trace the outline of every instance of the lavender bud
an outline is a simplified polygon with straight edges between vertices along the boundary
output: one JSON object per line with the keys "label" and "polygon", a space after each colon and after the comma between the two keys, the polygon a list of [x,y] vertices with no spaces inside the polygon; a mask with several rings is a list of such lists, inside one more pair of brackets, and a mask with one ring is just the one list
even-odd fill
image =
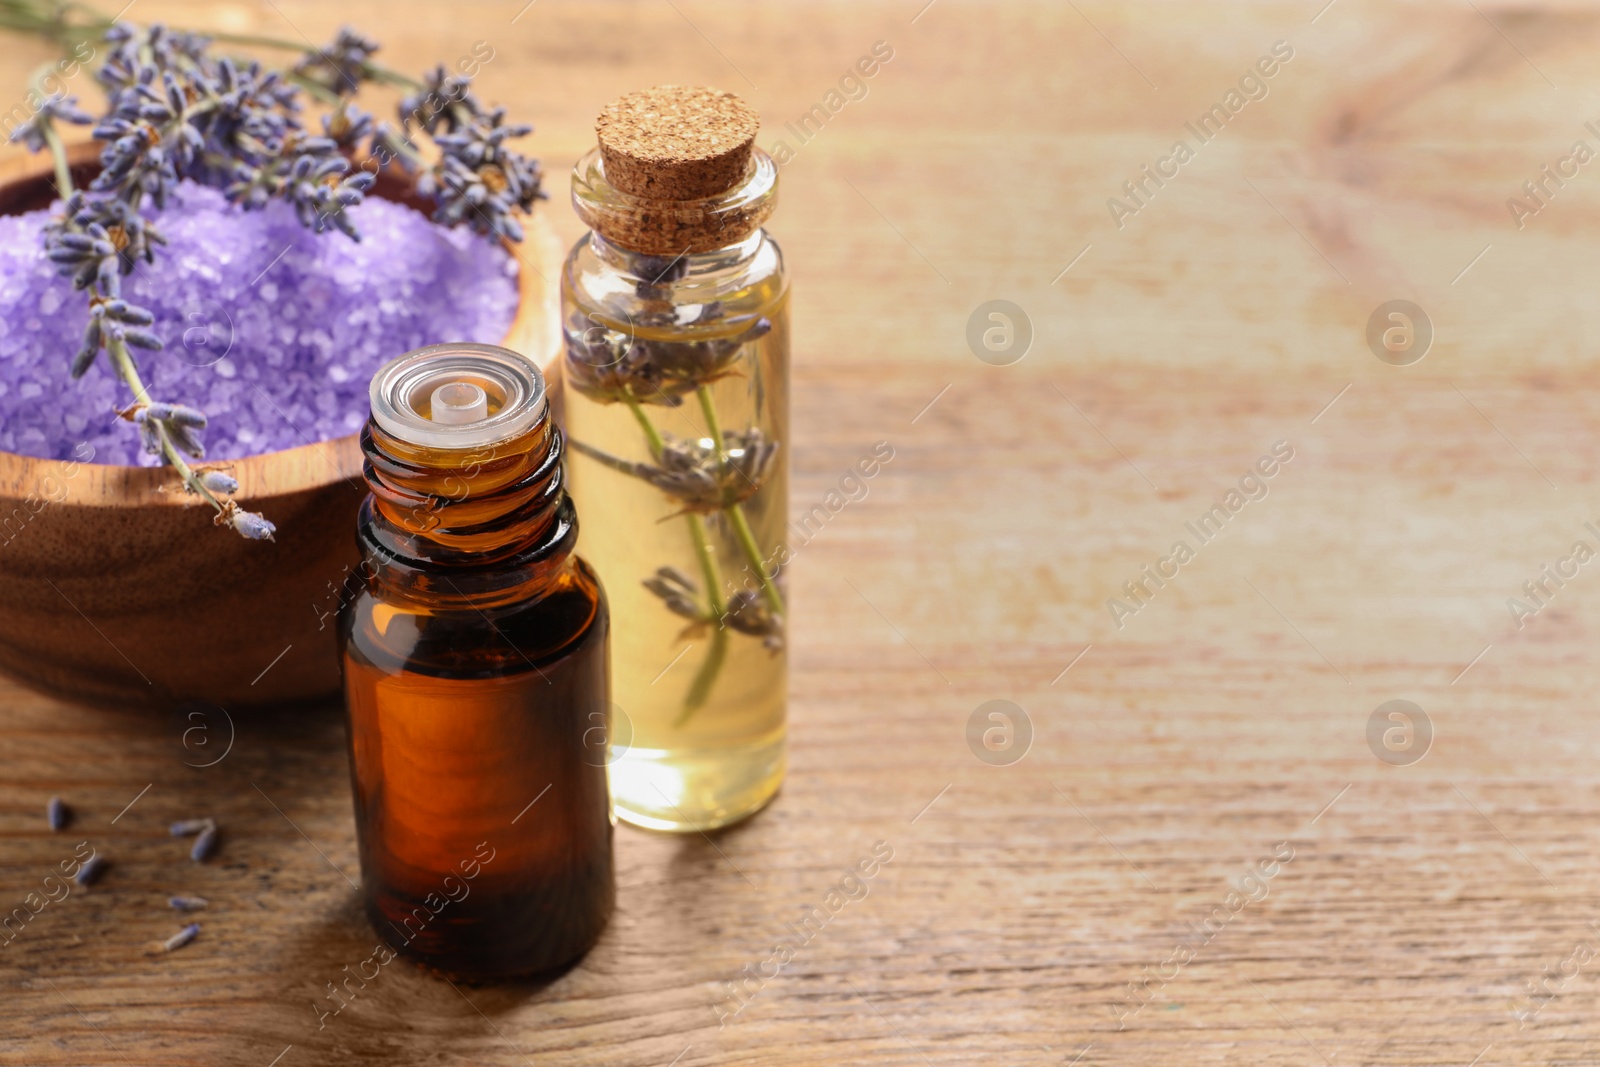
{"label": "lavender bud", "polygon": [[167,433],[174,447],[185,454],[198,458],[203,458],[205,454],[204,446],[189,427],[181,424],[166,423]]}
{"label": "lavender bud", "polygon": [[52,831],[60,831],[67,826],[71,818],[71,811],[60,796],[52,796],[49,801],[47,807],[47,813],[48,823]]}
{"label": "lavender bud", "polygon": [[174,951],[192,942],[201,930],[200,923],[190,923],[163,943],[165,950],[169,952]]}
{"label": "lavender bud", "polygon": [[84,347],[75,354],[69,368],[69,374],[74,380],[82,377],[94,363],[99,351],[99,347]]}
{"label": "lavender bud", "polygon": [[207,818],[181,820],[170,825],[170,832],[173,837],[189,836],[200,832],[214,824],[214,820]]}
{"label": "lavender bud", "polygon": [[139,327],[131,327],[122,331],[124,339],[128,345],[149,350],[160,350],[164,348],[164,341],[152,333]]}
{"label": "lavender bud", "polygon": [[207,416],[202,412],[194,408],[179,404],[168,405],[169,414],[165,415],[164,419],[180,426],[201,429],[205,428],[207,424]]}
{"label": "lavender bud", "polygon": [[212,470],[202,472],[199,476],[200,483],[207,489],[215,493],[232,494],[238,491],[238,483],[236,479],[221,471]]}
{"label": "lavender bud", "polygon": [[159,432],[155,423],[139,417],[144,412],[139,412],[135,417],[143,450],[148,454],[153,456],[163,454]]}
{"label": "lavender bud", "polygon": [[204,909],[208,906],[208,901],[202,897],[172,896],[168,902],[170,907],[181,912],[187,912]]}
{"label": "lavender bud", "polygon": [[258,540],[274,540],[273,535],[276,531],[276,526],[260,514],[239,510],[234,513],[229,520],[239,533],[249,539]]}
{"label": "lavender bud", "polygon": [[196,862],[203,862],[210,857],[215,850],[218,838],[218,828],[212,823],[200,832],[191,850],[191,859]]}
{"label": "lavender bud", "polygon": [[88,886],[96,882],[103,873],[107,866],[106,860],[98,855],[94,855],[81,865],[74,877],[74,881],[81,886]]}
{"label": "lavender bud", "polygon": [[138,326],[147,326],[152,324],[154,320],[153,313],[146,309],[138,306],[129,304],[121,299],[109,302],[106,306],[106,313],[128,324]]}
{"label": "lavender bud", "polygon": [[96,270],[95,280],[105,295],[115,298],[120,296],[120,276],[118,272],[116,256],[103,259]]}

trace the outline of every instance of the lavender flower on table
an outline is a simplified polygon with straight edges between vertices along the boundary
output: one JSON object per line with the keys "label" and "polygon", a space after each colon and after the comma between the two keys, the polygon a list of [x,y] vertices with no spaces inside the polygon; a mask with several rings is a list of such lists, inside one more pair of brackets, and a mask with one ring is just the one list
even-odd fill
{"label": "lavender flower on table", "polygon": [[163,942],[163,949],[168,952],[174,951],[192,942],[200,932],[201,928],[200,923],[192,923],[185,926],[177,933]]}
{"label": "lavender flower on table", "polygon": [[199,833],[191,850],[190,857],[195,862],[203,862],[211,857],[217,846],[219,831],[215,824],[208,826]]}
{"label": "lavender flower on table", "polygon": [[173,896],[168,899],[169,907],[181,912],[189,912],[206,909],[208,902],[205,898],[194,896]]}
{"label": "lavender flower on table", "polygon": [[107,861],[99,855],[93,855],[83,863],[73,877],[75,882],[81,886],[88,886],[96,882],[106,869],[108,865]]}
{"label": "lavender flower on table", "polygon": [[52,796],[49,800],[47,806],[47,818],[49,827],[53,831],[59,831],[65,828],[71,820],[71,810],[60,796]]}
{"label": "lavender flower on table", "polygon": [[175,837],[197,835],[196,840],[191,850],[191,859],[197,862],[202,862],[210,857],[215,850],[219,835],[219,830],[214,818],[204,818],[183,820],[173,823],[170,828],[171,835]]}

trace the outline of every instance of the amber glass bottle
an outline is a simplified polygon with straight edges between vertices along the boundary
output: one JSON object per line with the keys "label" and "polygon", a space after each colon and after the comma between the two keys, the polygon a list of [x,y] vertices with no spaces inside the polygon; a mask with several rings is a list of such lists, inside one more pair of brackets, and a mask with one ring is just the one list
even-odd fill
{"label": "amber glass bottle", "polygon": [[631,739],[610,770],[618,818],[653,829],[694,832],[732,823],[762,808],[781,787],[786,763],[788,381],[788,284],[780,249],[762,227],[777,205],[777,166],[753,141],[759,125],[755,112],[731,93],[666,85],[623,97],[606,107],[597,124],[598,147],[578,162],[573,172],[573,206],[592,230],[571,251],[562,278],[565,424],[572,438],[572,493],[588,523],[582,548],[603,576],[617,609],[615,699],[631,723]]}
{"label": "amber glass bottle", "polygon": [[609,698],[607,607],[598,579],[573,551],[577,535],[574,509],[564,490],[561,433],[551,420],[540,371],[520,355],[488,346],[456,343],[416,351],[387,364],[372,381],[372,415],[361,439],[371,491],[360,513],[358,539],[365,561],[347,585],[340,623],[357,828],[367,911],[381,939],[396,951],[452,976],[487,978],[542,972],[573,961],[594,943],[613,908],[614,890],[605,744]]}

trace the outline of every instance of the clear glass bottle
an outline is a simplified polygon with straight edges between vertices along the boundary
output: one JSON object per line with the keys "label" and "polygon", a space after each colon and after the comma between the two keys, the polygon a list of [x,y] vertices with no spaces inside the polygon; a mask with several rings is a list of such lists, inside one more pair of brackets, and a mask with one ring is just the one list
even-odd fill
{"label": "clear glass bottle", "polygon": [[[776,204],[777,168],[769,157],[751,144],[728,187],[707,195],[667,200],[626,192],[607,178],[608,154],[603,130],[600,145],[577,163],[573,180],[573,204],[592,231],[572,250],[563,275],[563,399],[572,493],[586,520],[582,549],[604,579],[616,612],[613,672],[616,704],[631,722],[631,739],[620,738],[610,774],[618,817],[655,830],[704,830],[737,821],[764,806],[778,790],[785,771],[787,491],[788,451],[788,288],[781,252],[761,226]],[[672,182],[649,185],[652,190],[693,188],[680,168]]]}
{"label": "clear glass bottle", "polygon": [[460,343],[423,349],[387,364],[372,381],[372,416],[361,438],[370,493],[360,513],[358,538],[365,560],[347,582],[340,623],[354,792],[366,911],[387,946],[451,976],[494,978],[547,971],[573,961],[596,941],[613,908],[612,824],[606,778],[605,730],[609,705],[607,605],[595,573],[576,555],[576,509],[565,493],[562,434],[551,419],[542,377],[533,363],[505,349]]}

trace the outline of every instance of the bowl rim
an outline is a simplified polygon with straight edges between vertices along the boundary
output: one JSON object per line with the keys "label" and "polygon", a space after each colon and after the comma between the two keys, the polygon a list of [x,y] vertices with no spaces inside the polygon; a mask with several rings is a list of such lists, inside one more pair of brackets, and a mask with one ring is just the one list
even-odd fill
{"label": "bowl rim", "polygon": [[[37,497],[46,478],[63,477],[76,481],[79,467],[90,472],[90,493],[73,495],[74,506],[120,507],[155,504],[190,508],[203,502],[177,489],[172,470],[167,465],[139,466],[41,458],[0,449],[0,501],[14,503]],[[521,249],[502,238],[502,243],[517,261],[517,308],[499,345],[520,353],[547,372],[560,346],[557,284],[565,254],[544,209],[522,217],[525,234]],[[202,460],[204,466],[225,466],[239,482],[238,501],[262,500],[321,487],[341,479],[356,482],[362,474],[359,431],[238,459]],[[0,161],[0,188],[30,181],[50,181],[54,168],[49,154],[19,151]],[[98,167],[100,142],[84,141],[67,146],[68,162],[73,169]]]}

